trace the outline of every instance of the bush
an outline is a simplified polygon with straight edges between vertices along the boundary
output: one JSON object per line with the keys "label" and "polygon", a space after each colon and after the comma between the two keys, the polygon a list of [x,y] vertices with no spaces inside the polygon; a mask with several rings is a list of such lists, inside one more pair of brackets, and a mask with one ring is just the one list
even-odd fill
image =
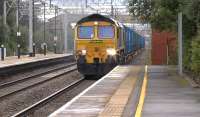
{"label": "bush", "polygon": [[191,66],[192,72],[193,70],[195,74],[200,75],[200,34],[192,41],[192,45],[191,52],[192,52],[191,59]]}

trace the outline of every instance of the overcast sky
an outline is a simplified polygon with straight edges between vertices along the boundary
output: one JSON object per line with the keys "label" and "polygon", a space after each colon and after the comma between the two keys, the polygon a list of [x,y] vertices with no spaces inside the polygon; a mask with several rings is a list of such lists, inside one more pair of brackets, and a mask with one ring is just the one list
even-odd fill
{"label": "overcast sky", "polygon": [[[103,7],[107,7],[110,8],[111,4],[111,0],[52,0],[52,4],[55,4],[61,7],[65,8],[69,7],[67,8],[72,7],[86,7],[86,3],[88,6],[95,7],[99,7],[97,6],[101,7],[99,6]],[[113,0],[113,4],[112,2],[114,8],[118,8],[119,6],[119,8],[123,7],[125,8],[127,4],[127,1],[129,0]]]}

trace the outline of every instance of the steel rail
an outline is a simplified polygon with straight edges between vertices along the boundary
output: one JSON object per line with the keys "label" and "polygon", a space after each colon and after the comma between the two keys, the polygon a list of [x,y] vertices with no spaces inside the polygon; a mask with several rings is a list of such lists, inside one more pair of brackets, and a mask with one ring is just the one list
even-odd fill
{"label": "steel rail", "polygon": [[0,88],[2,88],[10,86],[17,83],[23,82],[32,78],[34,78],[47,74],[51,72],[57,71],[71,66],[76,64],[75,61],[74,63],[68,64],[66,66],[58,67],[60,68],[51,69],[41,73],[33,75],[31,75],[27,77],[25,77],[21,79],[8,82],[1,84],[0,83]]}
{"label": "steel rail", "polygon": [[[33,87],[41,84],[54,79],[68,73],[73,71],[77,70],[77,67],[73,66],[71,66],[65,69],[70,69],[68,70],[67,71],[54,76],[50,77],[47,79],[41,81],[41,82],[30,84],[29,86],[22,88],[21,88],[18,90],[4,94],[5,95],[0,96],[0,99],[7,97],[22,91]],[[71,69],[68,68],[72,67],[71,68]],[[51,74],[50,72],[49,74]],[[46,73],[45,75],[47,75]]]}
{"label": "steel rail", "polygon": [[78,80],[63,88],[47,97],[43,99],[28,107],[12,116],[10,117],[18,117],[27,116],[32,113],[39,108],[40,108],[44,105],[45,105],[50,101],[54,99],[60,95],[64,93],[65,93],[65,91],[70,89],[79,84],[83,81],[84,81],[85,78],[82,78]]}

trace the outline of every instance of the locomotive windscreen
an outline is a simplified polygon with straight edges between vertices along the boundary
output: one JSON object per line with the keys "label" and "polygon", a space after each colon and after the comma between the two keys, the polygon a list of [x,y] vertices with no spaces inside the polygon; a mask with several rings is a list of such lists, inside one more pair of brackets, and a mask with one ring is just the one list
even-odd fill
{"label": "locomotive windscreen", "polygon": [[79,26],[78,29],[79,27],[78,32],[78,37],[81,39],[89,39],[93,38],[94,34],[94,27],[90,26]]}
{"label": "locomotive windscreen", "polygon": [[108,38],[109,39],[114,38],[114,27],[112,26],[99,26],[98,29],[98,36],[100,39],[104,39]]}

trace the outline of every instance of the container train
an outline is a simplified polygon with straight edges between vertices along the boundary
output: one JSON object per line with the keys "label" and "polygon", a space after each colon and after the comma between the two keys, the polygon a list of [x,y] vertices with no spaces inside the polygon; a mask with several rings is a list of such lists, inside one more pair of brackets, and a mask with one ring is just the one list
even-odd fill
{"label": "container train", "polygon": [[76,58],[78,71],[84,75],[103,75],[110,71],[113,67],[119,64],[123,64],[126,63],[127,59],[137,51],[145,46],[145,42],[144,38],[135,31],[134,30],[111,18],[98,14],[92,14],[81,19],[77,22],[75,28],[74,27],[75,34],[74,38],[75,36],[74,45],[75,49],[74,53]]}

